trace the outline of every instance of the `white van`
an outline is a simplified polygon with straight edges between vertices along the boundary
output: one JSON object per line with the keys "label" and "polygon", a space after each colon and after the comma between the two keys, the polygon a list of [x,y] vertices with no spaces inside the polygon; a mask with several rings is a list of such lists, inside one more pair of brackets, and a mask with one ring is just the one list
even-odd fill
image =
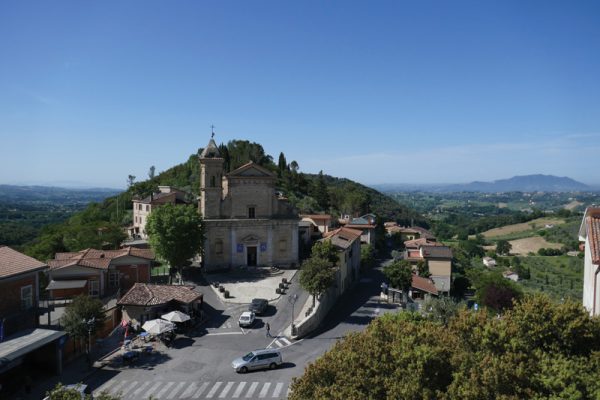
{"label": "white van", "polygon": [[280,351],[273,349],[263,349],[250,352],[242,357],[236,359],[232,362],[232,366],[236,372],[244,373],[250,370],[261,369],[274,369],[282,364],[282,357]]}

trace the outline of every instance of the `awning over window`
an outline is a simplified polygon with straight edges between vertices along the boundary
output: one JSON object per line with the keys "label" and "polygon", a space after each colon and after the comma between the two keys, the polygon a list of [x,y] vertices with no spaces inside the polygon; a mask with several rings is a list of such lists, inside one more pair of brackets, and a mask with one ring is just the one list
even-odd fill
{"label": "awning over window", "polygon": [[47,290],[64,289],[73,289],[82,288],[86,286],[87,280],[63,280],[59,281],[51,280],[49,284],[46,289]]}

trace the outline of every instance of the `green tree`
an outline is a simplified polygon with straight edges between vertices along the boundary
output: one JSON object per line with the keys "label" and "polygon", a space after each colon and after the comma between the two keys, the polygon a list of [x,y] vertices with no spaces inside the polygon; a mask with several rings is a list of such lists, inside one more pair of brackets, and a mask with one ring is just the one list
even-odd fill
{"label": "green tree", "polygon": [[372,245],[370,244],[362,244],[361,247],[361,268],[365,269],[369,269],[375,266],[375,252]]}
{"label": "green tree", "polygon": [[[66,387],[59,382],[54,388],[46,393],[46,396],[51,400],[82,400],[81,394],[79,390],[75,387]],[[93,397],[94,400],[121,400],[122,396],[119,394],[111,394],[106,391],[102,391],[101,393],[97,394]],[[90,395],[85,395],[85,400],[92,400],[92,396]]]}
{"label": "green tree", "polygon": [[127,178],[127,184],[128,188],[134,185],[136,177],[136,176],[130,174]]}
{"label": "green tree", "polygon": [[287,168],[287,162],[285,156],[283,152],[280,152],[280,154],[278,160],[278,175],[280,179],[284,174]]}
{"label": "green tree", "polygon": [[513,300],[518,300],[522,295],[522,289],[509,279],[504,278],[501,274],[495,272],[483,273],[474,280],[474,284],[476,288],[476,298],[480,304],[490,308],[495,311],[501,311],[512,308],[513,304]]}
{"label": "green tree", "polygon": [[405,304],[408,302],[408,292],[412,284],[412,268],[409,262],[405,260],[395,261],[388,265],[384,267],[383,272],[384,274],[390,282],[392,288],[398,289],[402,290]]}
{"label": "green tree", "polygon": [[590,399],[600,397],[600,320],[590,317],[580,304],[570,302],[555,304],[546,296],[525,296],[499,319],[487,313],[471,311],[461,308],[447,318],[447,325],[439,318],[423,317],[413,313],[387,314],[373,321],[363,332],[350,334],[335,344],[331,350],[305,368],[304,374],[292,382],[290,399],[441,399],[547,399]]}
{"label": "green tree", "polygon": [[336,270],[332,265],[330,260],[313,255],[301,264],[299,283],[309,294],[313,296],[313,308],[317,297],[318,297],[327,291],[335,282],[336,274]]}
{"label": "green tree", "polygon": [[322,171],[320,171],[317,178],[316,185],[314,192],[314,197],[322,210],[327,210],[329,207],[329,195],[326,182],[325,183],[325,178]]}
{"label": "green tree", "polygon": [[445,296],[440,297],[431,297],[425,300],[422,307],[424,315],[431,320],[439,322],[447,326],[451,319],[458,314],[458,312],[465,306],[455,302],[452,298]]}
{"label": "green tree", "polygon": [[150,180],[153,180],[155,177],[155,173],[156,169],[154,165],[152,165],[149,169],[148,176]]}
{"label": "green tree", "polygon": [[[65,312],[61,318],[61,323],[65,330],[71,337],[88,341],[90,336],[95,334],[99,328],[103,327],[105,319],[104,307],[102,302],[98,299],[90,297],[86,295],[79,295],[65,308]],[[88,349],[91,343],[87,343]]]}
{"label": "green tree", "polygon": [[327,261],[330,267],[335,267],[339,260],[339,256],[337,250],[330,240],[323,240],[315,243],[314,244],[311,249],[311,257],[315,258],[319,258]]}
{"label": "green tree", "polygon": [[428,278],[427,277],[431,276],[427,262],[428,261],[422,260],[418,261],[418,262],[416,266],[417,267],[418,275],[424,277]]}
{"label": "green tree", "polygon": [[506,240],[499,240],[496,244],[496,253],[499,255],[508,255],[512,249],[512,245]]}
{"label": "green tree", "polygon": [[181,278],[181,269],[190,264],[190,259],[199,254],[203,253],[204,234],[203,225],[203,221],[194,205],[178,205],[166,204],[154,210],[148,218],[146,227],[149,237],[149,241],[157,256],[161,259],[167,262],[177,275],[178,282]]}

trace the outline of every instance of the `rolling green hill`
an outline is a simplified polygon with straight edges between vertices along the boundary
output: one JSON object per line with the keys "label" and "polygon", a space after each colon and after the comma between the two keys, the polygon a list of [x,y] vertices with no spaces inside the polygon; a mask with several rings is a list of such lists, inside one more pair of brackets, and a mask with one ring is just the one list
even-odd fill
{"label": "rolling green hill", "polygon": [[[284,155],[280,153],[277,165],[270,155],[266,154],[260,144],[238,140],[219,145],[226,171],[230,171],[250,161],[254,162],[272,171],[278,175],[277,189],[282,192],[301,213],[327,212],[335,216],[342,214],[358,215],[374,213],[384,221],[392,220],[405,225],[412,223],[427,227],[427,222],[420,214],[409,208],[401,205],[391,198],[375,190],[345,178],[337,178],[321,174],[306,174],[299,171],[298,163],[294,161],[287,162]],[[188,191],[192,201],[199,193],[199,164],[197,153],[189,156],[188,160],[144,181],[134,183],[125,191],[115,196],[110,197],[99,203],[91,203],[82,211],[74,215],[63,223],[46,226],[35,240],[26,246],[26,253],[40,260],[51,259],[56,252],[65,251],[76,251],[89,247],[117,248],[124,238],[123,227],[132,223],[132,197],[137,196],[144,197],[157,190],[159,185],[170,185]]]}

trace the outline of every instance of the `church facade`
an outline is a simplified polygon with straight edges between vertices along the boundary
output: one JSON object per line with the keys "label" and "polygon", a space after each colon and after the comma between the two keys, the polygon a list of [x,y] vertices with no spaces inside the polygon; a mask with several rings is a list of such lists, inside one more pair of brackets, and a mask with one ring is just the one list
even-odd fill
{"label": "church facade", "polygon": [[298,260],[298,216],[286,199],[278,195],[275,190],[276,175],[264,168],[251,162],[225,174],[224,162],[213,138],[199,156],[200,170],[200,186],[199,211],[204,218],[205,236],[203,264],[207,270],[245,266],[276,266],[286,268],[296,267]]}

